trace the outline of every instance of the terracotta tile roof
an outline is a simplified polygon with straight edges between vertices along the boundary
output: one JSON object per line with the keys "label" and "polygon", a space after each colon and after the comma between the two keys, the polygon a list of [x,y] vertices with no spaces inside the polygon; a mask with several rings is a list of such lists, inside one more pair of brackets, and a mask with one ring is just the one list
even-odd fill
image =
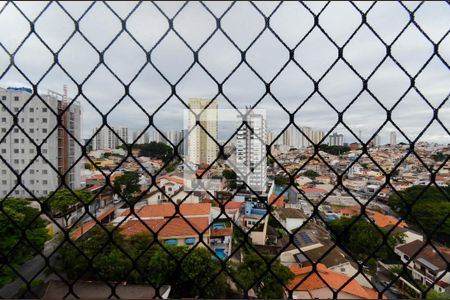
{"label": "terracotta tile roof", "polygon": [[227,236],[232,236],[233,232],[232,228],[228,227],[230,228],[223,228],[211,229],[211,235],[212,237]]}
{"label": "terracotta tile roof", "polygon": [[[82,236],[84,234],[93,228],[98,223],[94,220],[91,221],[76,229],[71,235],[72,239],[76,240]],[[116,211],[116,208],[113,207],[107,211],[96,218],[96,219],[99,223],[101,221],[108,216]]]}
{"label": "terracotta tile roof", "polygon": [[173,176],[165,175],[166,176],[162,176],[157,179],[157,183],[158,183],[163,179],[167,179],[165,180],[171,181],[178,184],[183,185],[185,184],[185,180],[182,178],[177,176]]}
{"label": "terracotta tile roof", "polygon": [[275,205],[279,207],[284,207],[285,205],[285,197],[284,195],[280,195],[278,196],[274,194],[272,194],[269,199],[269,204],[273,204],[271,203],[275,202]]}
{"label": "terracotta tile roof", "polygon": [[225,209],[231,209],[229,210],[236,209],[240,209],[240,208],[243,204],[243,202],[238,202],[230,201],[225,204]]}
{"label": "terracotta tile roof", "polygon": [[[321,279],[316,272],[312,273],[312,266],[307,267],[291,266],[290,269],[296,276],[293,281],[288,285],[289,289],[293,289],[298,283],[302,282],[299,286],[294,289],[297,291],[310,291],[324,288],[329,289],[325,282],[335,291],[341,288],[349,279],[349,277],[345,275],[331,271],[322,264],[317,264],[317,272],[321,275]],[[357,281],[353,279],[344,287],[340,290],[363,299],[375,299],[379,297],[375,290],[366,288],[360,285]],[[308,277],[307,277],[310,273],[312,274]]]}
{"label": "terracotta tile roof", "polygon": [[[155,204],[147,205],[143,207],[135,213],[142,218],[148,217],[170,217],[174,215],[175,211],[175,205],[171,203],[164,204]],[[211,203],[185,203],[180,205],[180,213],[184,216],[209,215],[211,210]],[[130,212],[129,208],[121,214],[126,217]]]}
{"label": "terracotta tile roof", "polygon": [[[210,220],[206,217],[200,217],[198,218],[189,218],[189,224],[183,218],[163,219],[157,219],[143,220],[142,222],[138,220],[130,220],[121,226],[122,234],[128,236],[143,232],[149,232],[148,228],[141,223],[144,222],[149,228],[155,232],[161,229],[158,233],[158,237],[164,238],[173,237],[185,237],[198,236],[198,234],[192,227],[193,227],[199,232],[201,232],[207,228]],[[209,230],[204,234],[209,236]]]}

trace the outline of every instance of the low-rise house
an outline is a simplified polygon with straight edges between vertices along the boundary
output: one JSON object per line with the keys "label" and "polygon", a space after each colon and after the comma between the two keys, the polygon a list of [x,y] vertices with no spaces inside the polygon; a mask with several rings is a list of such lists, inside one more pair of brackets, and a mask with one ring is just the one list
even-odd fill
{"label": "low-rise house", "polygon": [[295,266],[291,266],[290,270],[294,273],[295,277],[288,286],[289,290],[293,290],[293,299],[328,299],[335,298],[333,293],[339,291],[337,294],[337,298],[344,299],[378,299],[378,293],[373,289],[362,286],[354,279],[342,274],[332,271],[322,264],[317,264],[317,268],[316,272],[313,271],[312,266],[305,267]]}
{"label": "low-rise house", "polygon": [[118,224],[125,219],[125,221],[120,225],[122,234],[127,235],[132,235],[143,232],[158,232],[158,239],[164,243],[170,245],[186,245],[191,246],[196,244],[199,240],[199,233],[203,233],[203,242],[209,244],[210,231],[209,227],[211,220],[211,204],[207,203],[190,204],[192,203],[181,204],[179,207],[180,214],[176,214],[175,205],[168,203],[167,204],[145,205],[133,214],[128,209],[122,213],[120,217],[116,218],[113,223]]}
{"label": "low-rise house", "polygon": [[[395,253],[399,256],[403,263],[408,263],[407,267],[411,272],[414,279],[418,282],[426,286],[434,284],[433,289],[438,292],[443,293],[450,293],[450,272],[448,269],[448,263],[450,260],[450,249],[444,246],[436,246],[434,249],[432,246],[428,245],[424,247],[424,242],[416,239],[415,241],[395,247]],[[412,257],[412,260],[409,264],[408,262]]]}
{"label": "low-rise house", "polygon": [[279,208],[274,211],[274,215],[277,219],[283,226],[285,228],[291,233],[293,229],[298,228],[305,222],[306,218],[304,214],[301,210],[292,208]]}

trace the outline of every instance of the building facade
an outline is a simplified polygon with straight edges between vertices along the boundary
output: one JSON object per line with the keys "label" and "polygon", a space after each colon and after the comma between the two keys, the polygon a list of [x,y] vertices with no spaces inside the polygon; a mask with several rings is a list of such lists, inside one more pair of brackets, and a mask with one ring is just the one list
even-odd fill
{"label": "building facade", "polygon": [[[217,158],[218,152],[218,147],[216,143],[218,135],[218,104],[215,100],[205,110],[206,106],[212,101],[207,99],[189,99],[189,106],[192,112],[189,112],[188,117],[188,143],[187,147],[188,153],[188,159],[191,164],[199,165],[202,164],[210,164]],[[198,126],[197,123],[196,115],[199,115],[199,122],[202,127]]]}
{"label": "building facade", "polygon": [[343,134],[334,133],[329,136],[329,145],[332,146],[343,146],[344,144],[344,138]]}
{"label": "building facade", "polygon": [[[32,95],[32,90],[27,88],[0,88],[0,153],[4,161],[0,159],[0,197],[31,198],[30,192],[37,197],[44,197],[57,188],[62,181],[72,189],[80,189],[80,178],[81,164],[76,162],[81,155],[80,123],[81,111],[80,103],[70,101],[66,93],[64,95],[51,91],[44,95],[40,95],[42,100],[35,96],[29,100]],[[18,174],[22,173],[21,182],[17,185],[17,177],[14,171]],[[13,115],[17,117],[17,126],[13,126]],[[61,125],[57,121],[57,115],[61,116]],[[40,145],[40,157],[38,149]]]}
{"label": "building facade", "polygon": [[252,112],[248,112],[246,115],[247,126],[242,126],[238,131],[236,138],[236,160],[237,174],[253,191],[264,192],[267,186],[267,173],[266,142],[266,122],[265,117],[261,114]]}
{"label": "building facade", "polygon": [[391,133],[390,131],[390,144],[391,146],[395,146],[397,143],[396,136],[396,132],[392,131]]}
{"label": "building facade", "polygon": [[146,130],[143,134],[143,130],[138,130],[133,133],[133,142],[136,144],[144,144],[149,143],[150,139],[149,138],[149,134]]}
{"label": "building facade", "polygon": [[94,150],[115,149],[123,144],[123,141],[128,144],[128,128],[124,127],[112,127],[111,126],[112,130],[104,125],[97,134],[98,128],[93,129],[92,148]]}

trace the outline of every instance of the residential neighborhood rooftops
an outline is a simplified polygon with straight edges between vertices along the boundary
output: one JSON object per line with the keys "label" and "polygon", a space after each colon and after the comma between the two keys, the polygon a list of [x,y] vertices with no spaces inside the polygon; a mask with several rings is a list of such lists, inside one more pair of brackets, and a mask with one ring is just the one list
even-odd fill
{"label": "residential neighborhood rooftops", "polygon": [[341,289],[341,292],[344,292],[361,299],[375,299],[379,297],[375,290],[363,287],[354,279],[350,280],[348,276],[332,271],[322,264],[317,264],[317,273],[313,271],[312,266],[305,267],[293,266],[289,267],[296,276],[289,285],[289,288],[298,291],[304,291],[310,293],[315,290],[324,289],[331,289],[334,291]]}

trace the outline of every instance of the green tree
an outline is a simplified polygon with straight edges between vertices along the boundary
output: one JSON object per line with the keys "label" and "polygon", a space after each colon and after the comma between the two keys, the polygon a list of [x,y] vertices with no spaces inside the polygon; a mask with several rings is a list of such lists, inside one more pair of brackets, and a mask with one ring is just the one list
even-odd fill
{"label": "green tree", "polygon": [[236,267],[235,275],[242,291],[253,289],[258,298],[267,299],[272,299],[283,298],[284,294],[284,285],[286,285],[294,278],[294,274],[287,267],[283,265],[277,259],[270,267],[271,273],[267,266],[266,261],[272,260],[270,255],[263,255],[264,259],[255,253],[254,250],[248,249],[244,253],[243,262]]}
{"label": "green tree", "polygon": [[[220,271],[220,263],[216,260],[212,259],[212,255],[210,251],[204,248],[197,248],[189,250],[189,248],[184,246],[177,246],[173,247],[167,247],[166,250],[159,248],[151,258],[148,266],[150,283],[151,282],[157,287],[168,283],[172,288],[171,296],[175,298],[186,297],[220,298],[226,296],[228,287],[227,286],[225,277],[223,273],[217,276]],[[178,269],[176,260],[181,262]],[[170,256],[167,252],[171,252]]]}
{"label": "green tree", "polygon": [[319,150],[334,155],[341,155],[346,153],[350,151],[351,150],[350,147],[346,146],[339,146],[335,145],[331,146],[325,144],[321,144],[320,146],[319,144]]}
{"label": "green tree", "polygon": [[141,187],[139,183],[139,174],[136,172],[125,172],[124,174],[118,177],[114,181],[113,188],[115,193],[120,194],[126,201],[129,205],[133,204],[136,200],[134,194],[140,191]]}
{"label": "green tree", "polygon": [[[434,186],[427,187],[425,186],[414,186],[399,192],[401,197],[394,193],[389,199],[388,203],[391,208],[411,223],[420,224],[423,228],[426,234],[431,234],[433,230],[437,228],[437,230],[433,236],[434,239],[448,245],[450,244],[450,218],[446,217],[450,214],[450,203],[448,200],[450,196],[450,187],[441,187],[442,191]],[[448,218],[439,227],[437,226],[446,218]],[[411,213],[407,213],[410,207],[412,207]],[[414,202],[417,198],[419,199],[415,202]]]}
{"label": "green tree", "polygon": [[310,178],[314,180],[315,178],[319,176],[320,175],[316,172],[312,170],[308,170],[304,172],[303,175]]}
{"label": "green tree", "polygon": [[149,157],[153,159],[160,159],[164,161],[165,162],[167,162],[172,159],[173,155],[173,148],[165,143],[159,142],[153,142],[155,141],[145,144],[141,144],[135,145],[134,144],[133,149],[139,149],[140,151],[140,155]]}
{"label": "green tree", "polygon": [[276,175],[274,179],[275,184],[278,185],[287,185],[289,182],[289,178],[286,176],[280,175]]}
{"label": "green tree", "polygon": [[60,189],[50,194],[47,199],[48,203],[53,214],[61,214],[64,220],[65,226],[68,226],[68,222],[74,211],[74,207],[79,204],[87,204],[91,203],[94,199],[92,193],[86,190],[78,190],[72,191],[65,189]]}
{"label": "green tree", "polygon": [[392,233],[388,236],[387,243],[391,249],[385,245],[381,246],[383,243],[383,236],[386,235],[387,231],[383,229],[378,230],[375,225],[363,219],[359,219],[353,224],[355,217],[353,218],[343,218],[338,220],[330,221],[329,224],[335,236],[341,235],[339,240],[348,250],[361,259],[366,259],[370,253],[380,246],[382,247],[374,254],[376,258],[384,260],[394,257],[394,254],[392,250],[397,244],[403,241],[403,234]]}
{"label": "green tree", "polygon": [[[33,247],[39,250],[43,248],[44,244],[49,238],[45,221],[40,217],[36,218],[40,211],[30,206],[30,202],[21,199],[7,198],[0,201],[0,207],[3,209],[0,212],[0,253],[3,259],[7,261],[13,267],[18,270],[22,264],[31,258],[31,254],[34,250]],[[0,287],[15,279],[16,275],[9,267],[0,267]],[[21,229],[24,230],[25,236],[22,236]],[[30,243],[26,242],[25,237]]]}

